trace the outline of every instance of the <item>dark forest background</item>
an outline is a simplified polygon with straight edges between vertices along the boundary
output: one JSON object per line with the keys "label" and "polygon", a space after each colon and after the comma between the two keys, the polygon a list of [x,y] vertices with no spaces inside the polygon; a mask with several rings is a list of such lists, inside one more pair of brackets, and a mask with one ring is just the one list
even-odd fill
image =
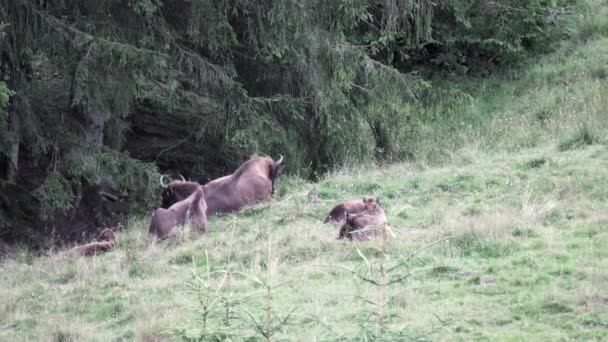
{"label": "dark forest background", "polygon": [[560,19],[577,3],[572,0],[340,0],[332,1],[310,0],[257,1],[241,0],[62,0],[0,0],[0,240],[38,245],[49,243],[49,237],[64,241],[85,239],[86,233],[146,211],[158,204],[160,173],[179,174],[202,183],[234,170],[253,153],[285,156],[286,172],[314,180],[329,170],[356,163],[415,160],[418,156],[414,143],[428,123],[441,121],[443,112],[436,104],[460,101],[467,94],[447,86],[445,80],[482,78],[526,61],[552,48],[552,43],[568,32]]}

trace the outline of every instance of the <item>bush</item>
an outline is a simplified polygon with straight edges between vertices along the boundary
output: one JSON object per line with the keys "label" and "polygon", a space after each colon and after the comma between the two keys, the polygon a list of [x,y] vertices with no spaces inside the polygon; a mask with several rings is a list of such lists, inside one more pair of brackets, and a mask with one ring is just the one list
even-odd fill
{"label": "bush", "polygon": [[575,38],[584,42],[594,37],[601,36],[608,37],[608,9],[602,2],[592,1],[586,1],[579,5],[578,11],[582,14],[574,17],[577,29],[573,31]]}
{"label": "bush", "polygon": [[581,147],[598,143],[599,139],[596,133],[592,130],[588,124],[581,124],[580,126],[569,134],[562,138],[558,146],[560,151],[565,151],[575,149]]}
{"label": "bush", "polygon": [[68,181],[58,172],[50,172],[47,176],[43,183],[34,191],[34,195],[40,202],[40,214],[42,219],[48,220],[54,217],[58,213],[70,209],[72,206],[72,190]]}
{"label": "bush", "polygon": [[552,47],[554,41],[566,33],[560,23],[560,19],[564,12],[564,8],[577,2],[567,0],[542,0],[524,1],[518,0],[496,1],[476,1],[444,0],[438,2],[433,15],[433,42],[425,50],[431,56],[423,56],[433,64],[443,69],[463,72],[486,73],[499,65],[522,61],[532,54],[546,51]]}

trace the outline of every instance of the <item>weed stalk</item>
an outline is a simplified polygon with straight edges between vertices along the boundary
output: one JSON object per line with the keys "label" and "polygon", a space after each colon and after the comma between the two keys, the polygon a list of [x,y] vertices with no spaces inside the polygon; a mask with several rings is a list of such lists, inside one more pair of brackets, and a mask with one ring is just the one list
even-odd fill
{"label": "weed stalk", "polygon": [[385,331],[385,327],[384,312],[386,300],[385,301],[386,293],[387,279],[387,275],[385,267],[386,253],[386,246],[387,240],[386,223],[383,223],[381,231],[381,244],[379,265],[380,279],[380,296],[378,304],[378,318],[379,336],[383,336]]}
{"label": "weed stalk", "polygon": [[272,239],[269,235],[268,250],[267,270],[266,293],[266,320],[265,327],[266,331],[265,335],[267,341],[270,341],[271,333],[271,319],[272,295],[272,285],[271,287],[272,281]]}

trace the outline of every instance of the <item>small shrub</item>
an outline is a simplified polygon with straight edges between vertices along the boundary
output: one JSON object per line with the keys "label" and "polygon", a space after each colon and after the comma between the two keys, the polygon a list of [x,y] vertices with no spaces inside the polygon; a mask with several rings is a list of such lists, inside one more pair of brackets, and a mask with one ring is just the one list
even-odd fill
{"label": "small shrub", "polygon": [[274,196],[280,198],[285,196],[291,193],[297,193],[303,190],[307,184],[308,184],[306,180],[300,177],[294,176],[288,176],[280,174],[275,183],[275,192]]}
{"label": "small shrub", "polygon": [[563,215],[562,214],[559,210],[555,209],[554,209],[544,214],[541,220],[541,223],[545,226],[557,223],[563,219]]}
{"label": "small shrub", "polygon": [[152,268],[147,264],[139,262],[133,262],[129,267],[128,273],[129,277],[134,278],[146,279],[149,278],[152,273]]}
{"label": "small shrub", "polygon": [[62,330],[57,330],[52,334],[51,341],[56,342],[67,342],[76,341],[77,339],[68,332],[66,332]]}
{"label": "small shrub", "polygon": [[543,108],[536,111],[535,116],[540,122],[544,123],[548,121],[553,115],[553,111],[551,109],[545,108]]}
{"label": "small shrub", "polygon": [[30,248],[29,248],[25,245],[19,245],[17,248],[15,259],[17,262],[22,263],[27,265],[31,265],[33,262],[34,255],[31,250]]}
{"label": "small shrub", "polygon": [[436,266],[438,267],[433,267],[430,272],[430,276],[438,278],[449,277],[453,277],[459,270],[460,272],[460,268],[451,266]]}
{"label": "small shrub", "polygon": [[66,284],[72,280],[76,276],[76,272],[73,264],[62,264],[55,272],[51,274],[50,279],[53,283],[62,284]]}
{"label": "small shrub", "polygon": [[254,206],[249,207],[245,209],[240,212],[240,216],[245,217],[261,217],[265,214],[267,214],[267,212],[270,208],[270,206],[267,202],[263,204],[258,204]]}
{"label": "small shrub", "polygon": [[591,71],[592,78],[593,77],[599,79],[604,80],[608,78],[608,68],[604,66],[599,66],[595,68]]}
{"label": "small shrub", "polygon": [[555,314],[572,312],[573,310],[572,308],[567,305],[563,303],[555,302],[551,302],[543,305],[542,308],[545,311],[551,314]]}
{"label": "small shrub", "polygon": [[[604,37],[608,36],[608,16],[606,13],[602,15],[589,14],[581,16],[580,21],[578,24],[578,29],[576,32],[576,37],[581,41],[585,42],[595,37]],[[602,12],[607,10],[603,9]]]}
{"label": "small shrub", "polygon": [[595,144],[599,142],[599,138],[596,134],[591,128],[588,124],[582,124],[574,131],[570,134],[564,137],[560,142],[558,147],[560,151],[565,151],[574,149],[589,145]]}
{"label": "small shrub", "polygon": [[409,216],[405,210],[403,210],[399,212],[396,216],[397,217],[405,220],[409,218]]}
{"label": "small shrub", "polygon": [[535,238],[539,236],[537,232],[532,229],[531,228],[518,226],[513,230],[512,235],[515,237],[520,237]]}
{"label": "small shrub", "polygon": [[544,157],[537,157],[539,158],[534,158],[524,163],[522,166],[523,169],[532,169],[539,168],[547,164],[548,160]]}
{"label": "small shrub", "polygon": [[96,319],[101,320],[109,320],[115,318],[119,315],[124,311],[124,306],[121,299],[119,297],[111,296],[102,303],[96,306],[93,313]]}
{"label": "small shrub", "polygon": [[69,181],[58,172],[50,172],[47,176],[43,183],[35,190],[33,194],[41,202],[40,215],[43,220],[50,220],[55,214],[71,209],[73,196],[71,187]]}
{"label": "small shrub", "polygon": [[362,182],[354,184],[351,188],[352,192],[366,194],[373,194],[377,192],[382,187],[380,184],[369,182]]}
{"label": "small shrub", "polygon": [[170,263],[180,265],[193,264],[199,267],[207,267],[207,257],[202,254],[197,254],[192,251],[184,251],[179,253],[169,261]]}
{"label": "small shrub", "polygon": [[482,212],[481,208],[480,208],[477,206],[473,205],[468,207],[462,212],[462,215],[467,216],[479,216]]}
{"label": "small shrub", "polygon": [[510,255],[515,247],[513,244],[506,244],[499,241],[493,241],[485,240],[479,236],[471,232],[467,232],[454,237],[450,240],[452,245],[459,251],[461,255],[466,257],[473,256],[487,258],[495,258]]}

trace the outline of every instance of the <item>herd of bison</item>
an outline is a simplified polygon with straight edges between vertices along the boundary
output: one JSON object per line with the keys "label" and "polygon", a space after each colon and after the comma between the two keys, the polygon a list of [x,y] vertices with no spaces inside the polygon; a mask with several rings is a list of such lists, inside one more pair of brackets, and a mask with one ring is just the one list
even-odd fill
{"label": "herd of bison", "polygon": [[[247,206],[270,199],[274,192],[274,181],[282,167],[283,157],[276,161],[268,157],[254,155],[232,174],[211,181],[204,185],[183,179],[164,183],[164,175],[160,180],[162,191],[162,202],[160,207],[155,210],[152,216],[149,229],[149,234],[161,239],[165,238],[171,234],[174,228],[188,223],[204,233],[208,227],[207,217],[216,213],[224,213],[237,211]],[[367,227],[380,225],[386,222],[384,211],[379,205],[379,198],[366,197],[350,200],[337,204],[329,213],[323,222],[342,223],[337,239],[346,239],[367,240],[374,233],[374,229],[363,229]],[[80,256],[94,254],[111,249],[117,242],[116,234],[112,229],[106,228],[100,232],[101,241],[93,242],[72,248],[71,253]]]}

